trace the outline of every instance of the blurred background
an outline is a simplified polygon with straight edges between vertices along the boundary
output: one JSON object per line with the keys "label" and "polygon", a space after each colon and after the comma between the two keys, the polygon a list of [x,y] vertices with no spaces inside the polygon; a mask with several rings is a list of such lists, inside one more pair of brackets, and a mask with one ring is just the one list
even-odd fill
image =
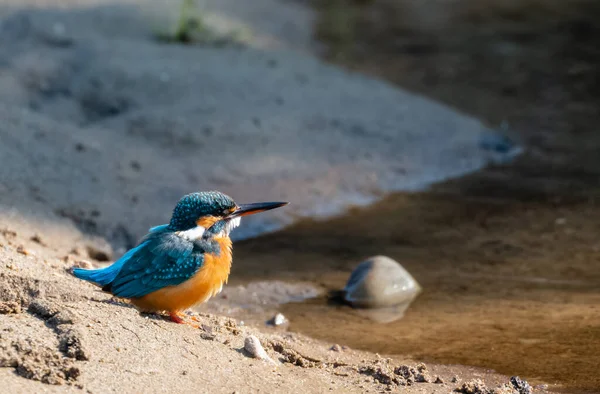
{"label": "blurred background", "polygon": [[[597,367],[600,353],[600,195],[600,77],[600,6],[596,1],[512,0],[255,0],[109,1],[105,0],[0,1],[0,223],[26,231],[48,234],[46,242],[55,246],[93,243],[89,257],[101,262],[116,259],[152,226],[165,222],[178,198],[191,191],[218,189],[241,201],[289,199],[291,208],[251,221],[238,232],[231,290],[205,307],[261,326],[276,311],[286,315],[285,329],[375,352],[404,355],[428,361],[484,367],[556,386],[567,392],[599,392]],[[395,321],[383,324],[342,303],[333,302],[326,294],[342,289],[356,264],[374,255],[386,255],[401,263],[423,290]],[[277,294],[281,302],[265,303],[262,293]],[[382,292],[395,283],[377,283]]]}

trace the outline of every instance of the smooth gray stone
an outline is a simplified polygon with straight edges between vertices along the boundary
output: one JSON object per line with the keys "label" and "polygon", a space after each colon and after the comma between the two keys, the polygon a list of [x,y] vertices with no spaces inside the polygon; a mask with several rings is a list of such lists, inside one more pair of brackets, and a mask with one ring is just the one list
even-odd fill
{"label": "smooth gray stone", "polygon": [[359,264],[352,273],[344,289],[345,294],[344,296],[345,300],[354,306],[364,308],[400,307],[409,305],[416,297],[420,293],[421,288],[414,278],[396,261],[386,256],[375,256]]}

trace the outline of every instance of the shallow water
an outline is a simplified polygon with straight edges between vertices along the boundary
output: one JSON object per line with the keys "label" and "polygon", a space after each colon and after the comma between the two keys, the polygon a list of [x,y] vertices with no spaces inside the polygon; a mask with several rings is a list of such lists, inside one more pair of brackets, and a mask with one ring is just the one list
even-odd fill
{"label": "shallow water", "polygon": [[347,306],[329,304],[325,297],[284,305],[281,310],[291,322],[289,329],[335,343],[386,354],[401,354],[428,361],[478,366],[526,378],[532,383],[549,383],[566,392],[597,392],[600,388],[600,375],[596,372],[600,357],[600,243],[595,239],[600,229],[600,209],[590,202],[560,205],[537,202],[486,201],[429,194],[397,194],[370,208],[353,211],[343,217],[326,221],[303,222],[284,231],[237,244],[233,276],[234,280],[279,279],[289,281],[310,281],[330,290],[341,289],[352,270],[362,259],[372,255],[385,254],[401,262],[423,287],[423,292],[401,320],[379,325]]}

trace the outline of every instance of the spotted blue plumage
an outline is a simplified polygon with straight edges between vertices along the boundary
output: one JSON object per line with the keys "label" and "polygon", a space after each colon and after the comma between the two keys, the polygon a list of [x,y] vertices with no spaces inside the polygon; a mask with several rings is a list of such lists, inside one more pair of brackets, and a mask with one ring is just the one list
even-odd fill
{"label": "spotted blue plumage", "polygon": [[112,265],[103,269],[93,270],[75,269],[74,276],[99,284],[116,296],[126,298],[140,297],[165,287],[178,285],[189,279],[201,268],[204,261],[203,254],[208,248],[200,242],[194,242],[184,239],[169,231],[168,225],[155,228],[133,249]]}

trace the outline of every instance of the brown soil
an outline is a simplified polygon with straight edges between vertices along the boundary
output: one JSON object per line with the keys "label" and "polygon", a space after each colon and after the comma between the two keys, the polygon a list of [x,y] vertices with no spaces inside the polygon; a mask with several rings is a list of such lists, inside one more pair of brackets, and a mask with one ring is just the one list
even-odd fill
{"label": "brown soil", "polygon": [[600,220],[600,209],[592,202],[561,204],[535,202],[491,201],[446,195],[417,194],[392,196],[376,206],[327,222],[307,222],[271,236],[242,243],[237,246],[233,277],[312,280],[329,289],[341,289],[350,272],[362,258],[383,253],[400,261],[425,289],[402,320],[384,325],[376,324],[347,307],[327,305],[325,298],[286,306],[281,311],[290,319],[290,329],[323,339],[344,343],[357,348],[389,354],[402,354],[421,359],[491,368],[505,374],[518,374],[532,381],[564,384],[566,389],[596,390],[600,385],[600,380],[596,372],[600,340],[600,294],[596,291],[600,285],[600,245],[597,239]]}
{"label": "brown soil", "polygon": [[368,209],[357,210],[344,217],[324,222],[306,222],[272,236],[238,245],[234,277],[271,277],[315,281],[330,289],[340,288],[357,262],[371,255],[384,254],[401,261],[425,289],[402,321],[378,326],[346,307],[327,305],[324,299],[286,307],[283,311],[291,321],[290,329],[367,350],[411,356],[448,363],[484,366],[509,374],[518,373],[534,381],[560,383],[567,392],[600,390],[600,376],[597,372],[600,337],[600,263],[598,190],[600,166],[598,126],[600,35],[597,25],[600,9],[592,0],[565,3],[550,1],[484,1],[458,0],[444,3],[379,0],[368,2],[337,1],[317,3],[321,11],[320,36],[328,45],[328,58],[351,68],[377,75],[481,118],[493,125],[507,119],[512,137],[529,147],[527,153],[511,166],[491,168],[464,179],[440,185],[427,193],[410,195],[397,194]]}

